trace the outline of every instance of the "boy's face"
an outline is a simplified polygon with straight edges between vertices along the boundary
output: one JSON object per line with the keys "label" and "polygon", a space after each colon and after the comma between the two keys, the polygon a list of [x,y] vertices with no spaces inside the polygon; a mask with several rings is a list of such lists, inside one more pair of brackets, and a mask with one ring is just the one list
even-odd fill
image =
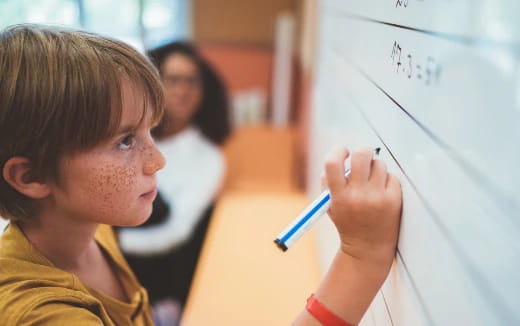
{"label": "boy's face", "polygon": [[116,136],[90,150],[71,155],[63,159],[60,168],[60,180],[59,185],[51,185],[52,190],[54,214],[59,214],[79,220],[121,226],[129,226],[142,224],[150,215],[152,210],[152,204],[157,192],[157,187],[155,173],[164,167],[165,161],[163,156],[158,150],[150,134],[151,123],[149,117],[137,128],[142,111],[140,97],[141,93],[132,88],[130,82],[123,82],[123,109],[121,122]]}

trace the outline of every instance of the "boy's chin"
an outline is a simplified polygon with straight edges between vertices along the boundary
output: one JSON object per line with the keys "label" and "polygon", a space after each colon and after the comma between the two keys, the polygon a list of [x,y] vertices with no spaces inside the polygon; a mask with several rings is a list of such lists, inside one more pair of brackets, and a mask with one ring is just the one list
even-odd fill
{"label": "boy's chin", "polygon": [[148,214],[144,214],[136,218],[126,220],[122,221],[121,222],[119,225],[116,226],[121,227],[134,227],[139,226],[143,224],[150,218],[151,214],[151,209],[150,212]]}
{"label": "boy's chin", "polygon": [[139,226],[143,224],[150,218],[151,214],[151,211],[150,214],[146,215],[145,216],[145,217],[138,219],[136,219],[132,225],[128,225],[131,226]]}

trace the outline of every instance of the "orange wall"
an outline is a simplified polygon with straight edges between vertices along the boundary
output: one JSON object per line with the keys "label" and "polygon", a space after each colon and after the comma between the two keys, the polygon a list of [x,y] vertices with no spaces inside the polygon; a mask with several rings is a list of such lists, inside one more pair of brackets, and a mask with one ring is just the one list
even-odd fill
{"label": "orange wall", "polygon": [[226,82],[231,93],[235,93],[238,91],[253,88],[259,88],[265,91],[266,94],[270,94],[273,59],[273,51],[271,47],[220,43],[200,43],[199,46],[202,53],[216,68],[220,73]]}
{"label": "orange wall", "polygon": [[198,41],[227,42],[257,44],[271,45],[273,40],[274,32],[274,24],[276,15],[285,10],[293,11],[299,0],[214,0],[193,0],[192,5],[194,38]]}

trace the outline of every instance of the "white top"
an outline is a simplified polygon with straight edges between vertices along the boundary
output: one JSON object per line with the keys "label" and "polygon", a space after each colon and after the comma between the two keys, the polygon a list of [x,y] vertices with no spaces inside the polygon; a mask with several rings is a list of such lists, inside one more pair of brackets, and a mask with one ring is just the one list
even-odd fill
{"label": "white top", "polygon": [[6,226],[8,225],[9,221],[4,219],[0,216],[0,234],[2,234]]}
{"label": "white top", "polygon": [[199,130],[194,127],[188,127],[177,135],[157,143],[159,148],[166,158],[167,164],[157,175],[159,192],[170,207],[170,213],[162,224],[138,228],[129,228],[121,229],[119,235],[120,246],[124,253],[139,255],[147,255],[164,253],[178,246],[190,238],[192,233],[204,212],[214,200],[221,185],[225,172],[225,160],[219,148],[204,137]]}

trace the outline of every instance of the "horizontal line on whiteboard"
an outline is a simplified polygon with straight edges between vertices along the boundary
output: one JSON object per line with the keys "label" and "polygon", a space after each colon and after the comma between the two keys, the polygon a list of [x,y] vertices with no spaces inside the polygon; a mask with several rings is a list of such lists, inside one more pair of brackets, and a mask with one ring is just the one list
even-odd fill
{"label": "horizontal line on whiteboard", "polygon": [[518,211],[520,208],[518,204],[514,198],[510,196],[488,179],[488,177],[479,172],[473,165],[464,158],[458,154],[456,150],[434,133],[407,110],[392,96],[386,91],[356,63],[348,57],[342,55],[341,51],[336,49],[339,55],[354,67],[359,73],[379,90],[405,114],[424,132],[440,147],[444,150],[449,157],[460,167],[462,171],[481,186],[488,190],[489,195],[497,201],[497,207],[503,210],[504,215],[512,219],[513,225],[518,225],[518,221],[514,215],[513,217],[507,208],[509,208],[513,211]]}
{"label": "horizontal line on whiteboard", "polygon": [[[474,283],[479,286],[483,293],[483,296],[490,304],[495,306],[496,311],[501,313],[499,317],[504,318],[504,321],[511,322],[511,318],[515,318],[515,323],[519,321],[514,311],[512,311],[500,295],[496,293],[485,277],[481,275],[478,271],[477,265],[466,255],[464,249],[459,246],[456,241],[456,236],[451,233],[442,222],[440,216],[428,202],[408,175],[390,148],[383,139],[375,127],[368,118],[361,107],[349,93],[350,99],[368,125],[378,138],[389,153],[403,175],[411,186],[421,202],[424,206],[432,218],[432,220],[439,229],[441,233],[449,244],[455,255],[463,266]],[[420,301],[424,311],[427,311],[424,301]],[[403,256],[399,253],[403,266],[405,266]],[[419,290],[415,289],[416,294],[421,298]],[[409,271],[407,273],[411,281],[413,280]],[[430,320],[431,315],[428,315]]]}
{"label": "horizontal line on whiteboard", "polygon": [[407,30],[416,32],[435,37],[470,46],[481,46],[494,47],[508,49],[516,55],[520,55],[520,44],[505,41],[501,41],[488,38],[467,36],[453,34],[412,27],[384,21],[356,14],[340,11],[335,12],[335,14],[349,18],[354,20],[370,22]]}

